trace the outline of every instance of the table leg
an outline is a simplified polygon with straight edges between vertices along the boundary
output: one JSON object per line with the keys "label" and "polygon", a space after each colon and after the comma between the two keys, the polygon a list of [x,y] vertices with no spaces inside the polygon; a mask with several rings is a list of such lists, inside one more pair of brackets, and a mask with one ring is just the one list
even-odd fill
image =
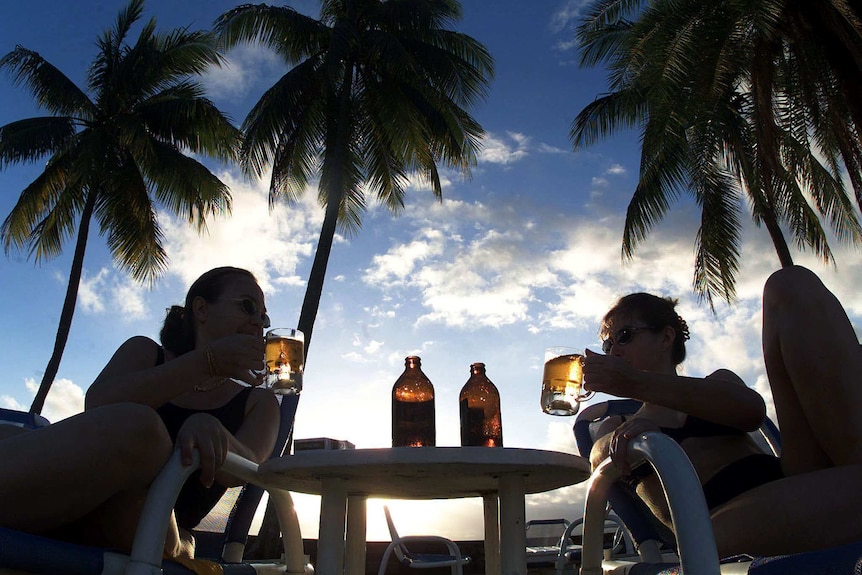
{"label": "table leg", "polygon": [[366,564],[366,537],[367,529],[366,524],[367,520],[366,505],[367,500],[366,496],[349,496],[347,502],[347,535],[346,558],[346,575],[364,575]]}
{"label": "table leg", "polygon": [[483,496],[484,518],[484,528],[485,538],[484,542],[485,562],[485,575],[500,575],[500,539],[499,506],[499,499],[497,494],[487,494]]}
{"label": "table leg", "polygon": [[322,489],[319,533],[318,537],[317,564],[315,571],[317,575],[342,575],[344,567],[345,533],[345,526],[347,495],[347,489],[346,482],[340,478],[323,478],[322,483]]}
{"label": "table leg", "polygon": [[499,476],[501,570],[501,575],[522,575],[526,573],[526,543],[525,520],[525,497],[524,476],[513,474]]}

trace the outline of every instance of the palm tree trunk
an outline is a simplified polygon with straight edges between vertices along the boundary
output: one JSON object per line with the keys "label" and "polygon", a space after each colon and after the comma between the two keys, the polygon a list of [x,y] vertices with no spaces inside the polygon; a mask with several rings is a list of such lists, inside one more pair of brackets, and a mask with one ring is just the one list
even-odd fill
{"label": "palm tree trunk", "polygon": [[[337,102],[338,116],[328,125],[326,141],[326,156],[324,160],[323,175],[320,185],[325,186],[326,207],[324,220],[306,290],[297,328],[304,334],[304,351],[307,358],[314,325],[319,308],[326,271],[343,199],[347,191],[346,186],[345,168],[348,160],[347,148],[350,144],[350,119],[353,103],[351,97],[353,83],[354,63],[348,62],[344,65],[341,84],[337,93]],[[355,9],[355,5],[350,3],[347,10]]]}
{"label": "palm tree trunk", "polygon": [[793,265],[792,257],[780,226],[776,211],[775,190],[775,178],[779,171],[780,161],[777,155],[778,145],[777,128],[774,117],[772,99],[773,95],[774,71],[772,63],[774,56],[781,48],[775,41],[760,40],[756,52],[761,56],[752,63],[752,91],[754,95],[755,120],[754,127],[759,144],[756,153],[759,159],[758,164],[761,170],[762,185],[765,201],[759,214],[766,226],[775,248],[782,267],[788,267]]}
{"label": "palm tree trunk", "polygon": [[93,213],[96,199],[96,193],[90,193],[85,204],[82,214],[71,268],[70,275],[52,355],[49,360],[38,390],[29,411],[40,415],[48,393],[57,373],[68,338],[75,309],[83,265],[91,218]]}
{"label": "palm tree trunk", "polygon": [[[353,65],[348,63],[345,68],[338,104],[338,118],[330,127],[331,131],[327,139],[327,158],[323,161],[335,167],[329,172],[324,165],[324,173],[331,173],[333,177],[324,183],[327,200],[325,214],[313,263],[311,268],[298,324],[298,329],[304,334],[304,352],[307,359],[314,325],[319,308],[326,272],[343,199],[346,192],[346,183],[342,166],[346,165],[346,149],[349,144],[349,133],[348,128],[350,120]],[[263,522],[256,542],[248,547],[250,555],[262,559],[280,556],[280,532],[273,503],[269,501],[266,507]],[[288,445],[285,452],[289,452]]]}
{"label": "palm tree trunk", "polygon": [[336,229],[340,204],[340,196],[338,201],[334,200],[327,203],[325,214],[312,267],[310,271],[307,285],[298,323],[298,329],[303,333],[305,354],[307,356],[314,325],[320,302],[327,268]]}
{"label": "palm tree trunk", "polygon": [[773,211],[767,211],[762,217],[777,254],[782,268],[793,266],[794,264],[790,250],[783,233]]}

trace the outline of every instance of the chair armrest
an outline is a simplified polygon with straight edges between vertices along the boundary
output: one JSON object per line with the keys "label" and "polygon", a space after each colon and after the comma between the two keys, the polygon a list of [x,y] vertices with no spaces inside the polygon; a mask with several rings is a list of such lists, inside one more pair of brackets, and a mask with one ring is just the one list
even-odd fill
{"label": "chair armrest", "polygon": [[[183,466],[180,459],[180,452],[176,450],[163,468],[150,487],[138,526],[126,575],[162,575],[161,565],[168,525],[176,500],[185,481],[199,466],[199,454],[195,449],[192,466]],[[246,482],[266,488],[275,507],[283,538],[283,546],[287,572],[302,574],[307,572],[303,559],[303,543],[298,520],[290,493],[284,490],[263,485],[258,476],[258,464],[229,451],[222,467],[224,471]]]}
{"label": "chair armrest", "polygon": [[[707,575],[720,575],[718,554],[709,514],[699,480],[689,459],[677,443],[660,432],[646,432],[631,440],[628,445],[627,456],[632,467],[643,461],[655,468],[667,500],[676,534],[682,571]],[[590,479],[585,503],[582,560],[582,575],[601,575],[603,529],[608,492],[611,486],[620,476],[619,470],[608,458],[594,471]]]}
{"label": "chair armrest", "polygon": [[192,464],[186,467],[182,464],[179,450],[175,450],[150,487],[141,515],[133,544],[130,561],[126,571],[126,575],[160,575],[162,571],[161,566],[168,526],[175,503],[181,489],[186,480],[199,466],[199,452],[194,451]]}
{"label": "chair armrest", "polygon": [[464,558],[460,551],[460,548],[451,540],[447,538],[439,536],[428,535],[426,536],[400,536],[398,542],[401,545],[411,542],[434,542],[439,543],[445,546],[450,555],[459,560]]}

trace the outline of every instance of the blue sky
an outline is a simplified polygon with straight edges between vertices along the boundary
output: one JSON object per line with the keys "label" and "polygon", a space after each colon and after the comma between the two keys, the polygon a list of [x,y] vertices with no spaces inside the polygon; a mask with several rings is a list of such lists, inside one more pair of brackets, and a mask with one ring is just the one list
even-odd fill
{"label": "blue sky", "polygon": [[[387,210],[370,202],[360,234],[336,239],[306,370],[305,389],[296,422],[296,436],[348,439],[361,448],[390,446],[390,391],[407,355],[418,354],[437,392],[437,445],[458,445],[457,395],[473,362],[482,361],[501,394],[505,446],[576,451],[571,431],[574,418],[543,416],[538,406],[543,349],[554,344],[598,349],[597,322],[617,297],[636,290],[680,297],[679,311],[692,329],[685,375],[702,376],[721,366],[732,369],[770,401],[760,349],[760,293],[765,279],[779,265],[767,235],[745,216],[745,238],[736,305],[718,304],[715,315],[691,293],[697,210],[680,202],[628,263],[619,258],[624,210],[637,181],[638,134],[626,132],[584,151],[573,152],[568,137],[571,122],[581,108],[606,89],[604,71],[578,68],[572,32],[585,0],[463,0],[464,18],[456,27],[487,45],[497,63],[489,98],[473,111],[488,134],[471,180],[444,171],[444,200],[437,203],[428,189],[411,188],[404,213],[394,219]],[[77,309],[62,364],[44,412],[53,422],[82,410],[84,391],[122,340],[139,333],[156,338],[167,305],[181,303],[189,282],[212,266],[235,265],[251,269],[261,281],[274,326],[295,326],[322,218],[313,188],[297,206],[267,212],[267,181],[247,181],[234,166],[210,165],[233,188],[233,217],[211,221],[203,238],[183,223],[161,214],[171,268],[151,289],[136,284],[113,266],[102,238],[94,231],[89,242]],[[62,257],[36,265],[22,252],[0,257],[0,366],[0,407],[28,408],[52,349],[74,246],[69,242]],[[31,0],[4,4],[0,21],[0,54],[19,44],[37,51],[82,86],[97,36],[113,23],[122,2]],[[204,76],[209,96],[238,123],[284,68],[272,55],[252,45],[228,53],[229,65]],[[437,504],[400,502],[392,506],[403,533],[436,532],[459,538],[481,538],[481,504],[478,500]],[[221,0],[147,1],[144,14],[157,18],[160,30],[183,26],[204,28],[236,2]],[[803,253],[796,260],[815,269],[842,300],[857,325],[862,309],[857,287],[862,277],[858,254],[835,245],[838,268],[822,266]],[[582,509],[583,486],[528,497],[527,518],[579,517]],[[39,114],[27,92],[0,75],[0,125]],[[0,216],[5,218],[24,186],[38,174],[38,165],[0,171]],[[316,535],[317,497],[296,496],[305,536]],[[382,512],[374,501],[369,506],[369,537],[386,539]],[[295,0],[287,4],[316,16],[317,1]]]}

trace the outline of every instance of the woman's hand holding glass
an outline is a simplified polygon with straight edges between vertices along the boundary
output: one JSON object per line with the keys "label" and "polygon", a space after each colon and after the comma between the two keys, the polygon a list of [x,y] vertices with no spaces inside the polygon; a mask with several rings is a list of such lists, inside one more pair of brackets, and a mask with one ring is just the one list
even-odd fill
{"label": "woman's hand holding glass", "polygon": [[243,381],[253,386],[260,386],[263,382],[265,340],[261,337],[244,334],[234,334],[219,339],[209,344],[213,363],[211,367],[217,375]]}
{"label": "woman's hand holding glass", "polygon": [[584,389],[593,392],[599,392],[618,397],[637,398],[637,371],[621,357],[599,354],[587,349],[583,361]]}

